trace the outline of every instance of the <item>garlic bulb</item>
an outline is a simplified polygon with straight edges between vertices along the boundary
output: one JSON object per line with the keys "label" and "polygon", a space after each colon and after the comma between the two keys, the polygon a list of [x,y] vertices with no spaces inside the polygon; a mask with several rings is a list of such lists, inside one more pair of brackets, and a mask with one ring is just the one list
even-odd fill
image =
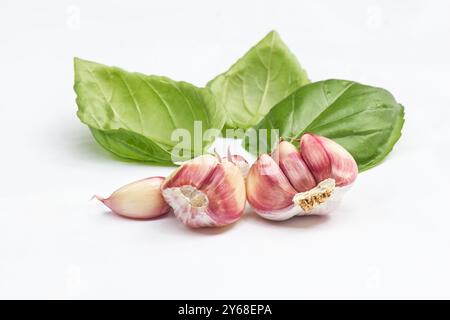
{"label": "garlic bulb", "polygon": [[245,190],[245,182],[239,168],[231,161],[222,161],[221,158],[210,155],[203,155],[185,163],[170,176],[165,180],[161,187],[163,196],[167,203],[171,206],[176,217],[185,224],[191,227],[214,227],[228,225],[238,220],[243,213],[246,201]]}
{"label": "garlic bulb", "polygon": [[98,196],[93,196],[117,214],[125,217],[139,219],[148,219],[160,216],[168,212],[170,208],[162,196],[160,187],[165,178],[162,177],[150,177],[126,185],[113,192],[110,197],[106,198]]}
{"label": "garlic bulb", "polygon": [[336,208],[343,193],[356,179],[358,171],[357,165],[350,153],[337,143],[324,137],[312,134],[304,134],[300,141],[300,150],[287,141],[281,141],[277,148],[271,155],[265,154],[260,156],[251,168],[247,178],[246,185],[247,198],[252,208],[262,217],[272,220],[285,220],[297,215],[322,214],[327,214]]}

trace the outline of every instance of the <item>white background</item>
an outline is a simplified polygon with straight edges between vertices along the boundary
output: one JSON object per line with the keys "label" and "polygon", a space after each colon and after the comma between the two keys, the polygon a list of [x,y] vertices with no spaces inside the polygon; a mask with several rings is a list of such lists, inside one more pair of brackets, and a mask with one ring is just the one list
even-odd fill
{"label": "white background", "polygon": [[[180,1],[0,1],[0,298],[383,298],[450,298],[450,211],[449,207],[450,87],[450,3],[443,1]],[[72,60],[75,56],[150,74],[160,74],[201,86],[228,67],[271,29],[276,29],[307,70],[311,79],[343,78],[388,88],[405,107],[406,119],[402,137],[384,164],[360,175],[341,208],[328,218],[296,218],[283,223],[266,222],[250,212],[234,226],[220,230],[191,231],[170,216],[153,221],[132,221],[115,216],[99,203],[89,200],[93,193],[106,195],[125,183],[148,176],[169,174],[174,168],[162,168],[119,160],[99,147],[76,116]]]}

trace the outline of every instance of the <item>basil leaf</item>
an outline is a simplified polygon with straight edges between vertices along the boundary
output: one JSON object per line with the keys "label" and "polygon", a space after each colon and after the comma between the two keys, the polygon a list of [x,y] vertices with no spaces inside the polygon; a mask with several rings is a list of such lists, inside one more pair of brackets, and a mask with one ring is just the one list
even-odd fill
{"label": "basil leaf", "polygon": [[227,71],[210,81],[207,85],[213,93],[217,101],[226,111],[227,116],[226,127],[246,129],[258,123],[273,106],[301,86],[309,82],[306,72],[300,65],[296,58],[280,38],[277,32],[273,31],[268,34],[256,45],[252,48]]}
{"label": "basil leaf", "polygon": [[[121,157],[142,161],[148,161],[161,164],[167,164],[172,162],[172,151],[179,141],[172,141],[171,136],[175,129],[185,129],[194,138],[194,121],[201,121],[202,130],[215,129],[221,130],[225,120],[225,115],[222,108],[216,106],[214,98],[208,89],[198,88],[186,82],[177,82],[165,77],[144,75],[139,73],[131,73],[116,67],[112,67],[76,58],[74,62],[75,74],[75,83],[74,88],[77,94],[78,116],[81,121],[89,126],[97,142],[106,149]],[[212,141],[201,140],[201,152],[205,151]],[[194,156],[194,148],[188,148],[187,152],[188,158]]]}
{"label": "basil leaf", "polygon": [[96,141],[107,150],[122,158],[138,160],[157,164],[168,165],[172,164],[170,153],[159,145],[140,135],[123,129],[113,130],[101,130],[90,127],[91,132]]}
{"label": "basil leaf", "polygon": [[[296,139],[306,132],[316,133],[332,139],[347,149],[353,156],[358,164],[359,170],[363,171],[375,166],[385,158],[399,138],[404,121],[404,109],[389,92],[383,89],[369,86],[346,80],[327,80],[309,84],[299,89],[274,107],[259,124],[254,127],[258,129],[279,129],[279,136],[296,144]],[[256,142],[246,139],[244,143],[247,150],[256,150]],[[267,141],[262,141],[263,145],[270,146],[270,130]]]}

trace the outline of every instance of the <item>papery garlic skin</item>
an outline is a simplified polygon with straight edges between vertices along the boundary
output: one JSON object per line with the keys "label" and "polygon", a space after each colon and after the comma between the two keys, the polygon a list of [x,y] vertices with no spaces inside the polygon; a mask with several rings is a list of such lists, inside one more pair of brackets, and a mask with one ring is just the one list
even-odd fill
{"label": "papery garlic skin", "polygon": [[246,178],[250,169],[250,167],[246,159],[243,157],[239,155],[234,155],[228,154],[228,156],[227,157],[223,157],[222,160],[224,162],[229,161],[236,165],[239,169],[240,170],[243,177]]}
{"label": "papery garlic skin", "polygon": [[165,202],[160,189],[161,185],[165,178],[163,177],[152,177],[133,182],[122,187],[112,193],[110,197],[106,198],[95,196],[95,197],[115,213],[128,218],[139,219],[149,219],[157,217],[167,213],[170,209],[169,205]]}
{"label": "papery garlic skin", "polygon": [[254,210],[268,212],[275,211],[287,208],[288,206],[292,204],[292,199],[297,192],[291,185],[276,162],[267,154],[262,154],[252,166],[246,180],[246,184],[247,200]]}
{"label": "papery garlic skin", "polygon": [[180,221],[189,226],[194,228],[205,227],[218,227],[230,224],[238,220],[244,212],[246,200],[245,186],[245,182],[240,170],[235,164],[229,161],[223,161],[219,158],[211,155],[202,155],[184,164],[170,176],[165,180],[161,187],[163,196],[166,201],[173,209],[174,214]]}
{"label": "papery garlic skin", "polygon": [[214,149],[214,153],[219,160],[220,158],[220,162],[230,162],[237,166],[241,172],[242,176],[245,178],[247,177],[250,167],[248,162],[245,158],[240,155],[234,154],[231,153],[230,148],[228,148],[227,152],[227,156],[223,157],[220,156],[218,152]]}
{"label": "papery garlic skin", "polygon": [[294,145],[286,141],[281,141],[277,149],[271,155],[274,160],[280,167],[280,168],[297,192],[307,191],[315,187],[317,183],[314,177],[308,168],[307,165]]}
{"label": "papery garlic skin", "polygon": [[328,157],[330,160],[331,167],[331,171],[330,176],[336,181],[336,185],[340,187],[346,186],[352,184],[356,178],[358,173],[358,167],[356,162],[350,153],[344,148],[335,142],[328,138],[316,135],[312,135],[318,141],[327,152]]}
{"label": "papery garlic skin", "polygon": [[281,141],[278,147],[270,156],[266,154],[261,155],[250,169],[246,184],[247,198],[251,207],[261,216],[267,219],[279,221],[285,220],[298,215],[322,215],[327,214],[337,208],[343,195],[357,177],[358,169],[355,160],[342,146],[327,138],[312,134],[304,134],[300,141],[300,150],[296,149],[294,145],[286,141]]}

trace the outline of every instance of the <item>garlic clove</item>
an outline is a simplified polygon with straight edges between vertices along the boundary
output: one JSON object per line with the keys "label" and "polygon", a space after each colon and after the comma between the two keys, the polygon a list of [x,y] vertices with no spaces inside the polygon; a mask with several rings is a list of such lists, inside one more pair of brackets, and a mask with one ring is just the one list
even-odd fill
{"label": "garlic clove", "polygon": [[317,135],[313,135],[317,141],[321,143],[323,147],[326,151],[331,164],[331,172],[330,177],[334,179],[337,186],[345,186],[353,183],[357,176],[358,172],[358,167],[356,162],[352,156],[347,150],[337,143],[330,139]]}
{"label": "garlic clove", "polygon": [[279,165],[281,169],[291,184],[296,190],[297,192],[301,192],[306,191],[315,187],[316,183],[314,177],[311,173],[309,169],[302,158],[299,152],[294,145],[286,141],[281,141],[278,146],[277,149],[273,152],[272,157]]}
{"label": "garlic clove", "polygon": [[331,173],[331,165],[330,160],[325,150],[320,142],[311,134],[305,134],[301,137],[300,144],[300,152],[303,159],[314,177],[316,182],[322,181],[330,177]]}
{"label": "garlic clove", "polygon": [[137,219],[148,219],[160,216],[168,212],[170,208],[161,194],[160,187],[165,178],[162,177],[150,177],[126,185],[113,192],[110,197],[106,198],[98,196],[93,196],[117,214],[125,217]]}
{"label": "garlic clove", "polygon": [[246,185],[247,199],[252,207],[255,211],[267,212],[277,210],[284,209],[292,205],[292,198],[297,193],[277,164],[269,155],[263,153],[252,166],[246,180]]}
{"label": "garlic clove", "polygon": [[[246,202],[245,185],[244,179],[239,168],[233,163],[228,161],[224,162],[219,162],[216,157],[206,155],[197,158],[185,164],[174,174],[165,181],[162,186],[162,193],[164,198],[173,209],[174,214],[180,221],[189,226],[194,228],[203,227],[218,227],[227,225],[234,222],[240,218],[244,211]],[[195,179],[199,174],[201,178]]]}
{"label": "garlic clove", "polygon": [[225,162],[217,165],[213,173],[207,181],[206,181],[201,189],[208,199],[209,203],[208,207],[209,215],[218,225],[227,225],[239,219],[243,213],[245,208],[246,198],[245,182],[239,167],[229,162]]}

